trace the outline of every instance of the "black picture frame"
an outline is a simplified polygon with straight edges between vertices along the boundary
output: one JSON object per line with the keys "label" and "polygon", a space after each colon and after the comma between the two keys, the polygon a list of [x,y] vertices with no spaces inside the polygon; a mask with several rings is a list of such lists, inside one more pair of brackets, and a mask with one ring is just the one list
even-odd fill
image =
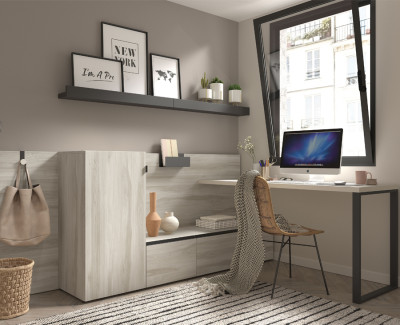
{"label": "black picture frame", "polygon": [[[72,81],[72,85],[77,87],[81,87],[113,91],[124,92],[123,66],[121,61],[99,57],[91,55],[84,54],[76,52],[71,52]],[[99,70],[95,70],[95,68],[89,69],[89,65],[85,68],[90,70],[84,71],[85,75],[81,80],[78,80],[78,76],[75,70],[80,68],[75,60],[77,57],[88,58],[93,59],[93,61],[102,62],[111,62],[115,63],[115,71],[118,75],[116,80],[111,80],[112,73],[110,69],[111,65],[104,64],[109,67],[107,67],[107,71]],[[118,82],[121,87],[117,87]],[[82,77],[84,75],[79,75]]]}
{"label": "black picture frame", "polygon": [[[150,53],[150,58],[151,94],[154,96],[166,97],[170,98],[181,99],[181,85],[180,66],[180,62],[179,58],[153,53]],[[165,71],[157,72],[156,68],[161,69],[159,68],[168,69]],[[158,83],[158,81],[165,82],[165,86],[162,90],[162,83]],[[173,80],[176,74],[176,81]],[[167,68],[169,66],[172,68]],[[171,85],[173,87],[168,87]],[[173,68],[171,67],[176,66]]]}
{"label": "black picture frame", "polygon": [[148,67],[148,32],[105,22],[101,22],[101,40],[102,54],[103,58],[115,59],[120,60],[123,64],[124,92],[134,93],[146,95],[149,94]]}

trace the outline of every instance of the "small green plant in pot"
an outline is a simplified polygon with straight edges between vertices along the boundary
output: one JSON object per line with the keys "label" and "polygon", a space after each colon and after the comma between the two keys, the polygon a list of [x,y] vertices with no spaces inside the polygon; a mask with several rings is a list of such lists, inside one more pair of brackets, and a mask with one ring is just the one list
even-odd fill
{"label": "small green plant in pot", "polygon": [[212,91],[212,97],[213,101],[222,101],[223,99],[223,82],[217,77],[211,80],[210,87]]}
{"label": "small green plant in pot", "polygon": [[231,84],[229,87],[229,103],[232,103],[233,105],[237,105],[241,103],[242,101],[242,92],[241,87],[237,84]]}
{"label": "small green plant in pot", "polygon": [[203,101],[207,101],[212,99],[212,90],[208,88],[209,86],[209,82],[207,78],[206,79],[206,74],[204,71],[204,75],[202,79],[201,77],[201,88],[198,92],[198,99]]}

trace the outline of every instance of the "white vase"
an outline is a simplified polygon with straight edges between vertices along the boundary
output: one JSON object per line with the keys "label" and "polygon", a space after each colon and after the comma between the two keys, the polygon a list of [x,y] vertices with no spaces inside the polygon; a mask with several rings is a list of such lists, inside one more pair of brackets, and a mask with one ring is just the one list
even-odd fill
{"label": "white vase", "polygon": [[222,101],[223,99],[223,83],[212,83],[211,82],[210,87],[212,91],[212,99],[215,101]]}
{"label": "white vase", "polygon": [[240,90],[229,90],[229,103],[238,104],[242,102],[242,91]]}
{"label": "white vase", "polygon": [[204,101],[211,100],[212,98],[212,90],[210,89],[200,89],[198,92],[198,99]]}
{"label": "white vase", "polygon": [[160,227],[165,233],[170,234],[176,231],[179,227],[179,220],[174,216],[174,212],[165,212],[164,217],[161,221],[161,225]]}
{"label": "white vase", "polygon": [[260,167],[259,163],[253,163],[252,168],[254,170],[260,171]]}

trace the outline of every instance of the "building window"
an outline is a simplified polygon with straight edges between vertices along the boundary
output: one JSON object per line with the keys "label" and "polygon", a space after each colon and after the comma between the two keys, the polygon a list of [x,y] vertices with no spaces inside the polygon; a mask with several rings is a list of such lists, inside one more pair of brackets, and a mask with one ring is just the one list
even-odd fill
{"label": "building window", "polygon": [[321,97],[320,93],[315,95],[309,95],[305,96],[305,108],[304,117],[301,121],[301,129],[315,128],[319,128],[323,127],[323,119],[321,103]]}
{"label": "building window", "polygon": [[320,52],[317,48],[317,50],[309,51],[306,52],[307,64],[306,78],[308,79],[319,78],[320,76]]}
{"label": "building window", "polygon": [[[262,87],[270,156],[279,161],[283,136],[283,132],[287,130],[343,128],[343,165],[363,166],[374,165],[375,125],[375,0],[343,1],[323,0],[325,1],[310,1],[254,20],[255,33]],[[289,124],[288,103],[289,97],[293,107]],[[268,29],[268,39],[261,34]],[[367,116],[362,113],[368,114],[368,121],[363,121],[362,116]],[[321,73],[321,58],[323,58],[323,73]],[[359,74],[362,84],[357,87]],[[271,66],[279,67],[279,71],[271,69]],[[290,83],[288,76],[290,70]]]}

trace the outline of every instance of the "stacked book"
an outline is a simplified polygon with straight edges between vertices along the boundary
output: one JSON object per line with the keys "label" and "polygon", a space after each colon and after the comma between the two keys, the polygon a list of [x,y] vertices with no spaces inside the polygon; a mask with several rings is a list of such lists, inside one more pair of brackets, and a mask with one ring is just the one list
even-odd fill
{"label": "stacked book", "polygon": [[198,219],[196,219],[196,226],[201,227],[212,229],[216,229],[233,228],[237,226],[236,220],[236,216],[224,215],[214,215],[210,216],[205,216],[201,217]]}

